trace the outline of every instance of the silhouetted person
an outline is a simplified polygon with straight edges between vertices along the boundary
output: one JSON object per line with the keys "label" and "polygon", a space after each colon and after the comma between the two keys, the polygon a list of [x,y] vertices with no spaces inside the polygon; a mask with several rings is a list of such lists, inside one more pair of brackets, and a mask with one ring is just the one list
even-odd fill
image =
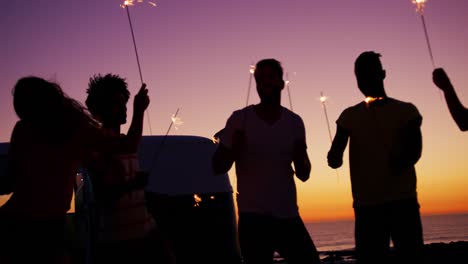
{"label": "silhouetted person", "polygon": [[443,68],[438,68],[433,71],[433,81],[444,93],[447,105],[452,116],[461,131],[468,131],[468,109],[463,106],[459,99],[451,82],[449,78],[445,72]]}
{"label": "silhouetted person", "polygon": [[361,54],[355,62],[355,73],[359,89],[366,97],[365,101],[344,110],[337,121],[337,131],[328,155],[328,163],[331,168],[339,168],[342,164],[342,157],[349,138],[350,142],[349,154],[350,170],[355,218],[355,239],[358,263],[385,263],[388,259],[389,244],[391,238],[397,253],[401,256],[398,263],[421,263],[415,260],[423,245],[422,228],[416,189],[416,175],[414,166],[421,156],[422,146],[422,139],[420,129],[422,118],[417,109],[413,104],[400,101],[387,96],[384,89],[384,81],[386,74],[382,67],[379,54],[369,51]]}
{"label": "silhouetted person", "polygon": [[[284,88],[283,71],[281,64],[276,59],[267,59],[257,62],[255,76],[260,103],[235,111],[230,117],[223,131],[219,133],[220,144],[213,157],[213,166],[216,173],[226,173],[235,161],[236,167],[238,194],[237,198],[239,217],[239,238],[242,255],[247,264],[255,264],[272,263],[274,251],[278,252],[289,263],[320,263],[318,254],[311,238],[298,212],[294,174],[302,181],[308,180],[311,168],[307,152],[305,130],[302,119],[296,114],[281,106],[281,92]],[[296,172],[291,168],[293,162]]]}
{"label": "silhouetted person", "polygon": [[153,262],[157,260],[169,262],[169,259],[163,260],[164,248],[162,239],[153,219],[147,211],[144,195],[144,187],[146,183],[146,174],[138,170],[139,164],[137,154],[138,147],[142,136],[144,112],[149,104],[148,91],[144,83],[136,95],[134,100],[132,121],[127,135],[121,133],[121,125],[125,124],[127,119],[127,110],[126,105],[130,95],[125,80],[117,75],[108,74],[104,76],[96,75],[90,79],[87,91],[86,105],[91,113],[100,123],[102,132],[114,142],[114,148],[95,153],[94,157],[88,168],[92,180],[98,211],[99,222],[95,253],[95,260],[99,263],[146,263],[147,259]]}
{"label": "silhouetted person", "polygon": [[75,177],[80,167],[91,152],[91,148],[101,142],[97,125],[78,102],[65,95],[59,85],[37,77],[26,77],[18,80],[13,91],[13,103],[15,111],[20,120],[16,124],[12,133],[9,149],[9,161],[8,166],[11,183],[10,189],[13,193],[11,197],[0,209],[0,263],[66,263],[70,262],[65,230],[66,213],[70,208]]}

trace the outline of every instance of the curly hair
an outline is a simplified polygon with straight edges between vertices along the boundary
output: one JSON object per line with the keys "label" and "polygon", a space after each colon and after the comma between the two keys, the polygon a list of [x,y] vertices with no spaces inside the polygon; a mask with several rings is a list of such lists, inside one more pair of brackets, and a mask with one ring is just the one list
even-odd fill
{"label": "curly hair", "polygon": [[98,116],[105,112],[109,107],[109,100],[110,96],[117,93],[122,94],[127,102],[130,96],[125,79],[117,75],[109,73],[103,76],[100,74],[95,75],[89,79],[87,91],[88,96],[85,102],[88,109],[93,116]]}

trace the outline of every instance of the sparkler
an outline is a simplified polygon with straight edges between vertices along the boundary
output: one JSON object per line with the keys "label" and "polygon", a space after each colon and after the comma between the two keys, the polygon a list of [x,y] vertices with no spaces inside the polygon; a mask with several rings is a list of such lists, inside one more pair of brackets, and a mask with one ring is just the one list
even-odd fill
{"label": "sparkler", "polygon": [[412,0],[412,3],[416,5],[416,12],[420,14],[421,19],[424,32],[427,46],[433,68],[435,68],[435,64],[431,46],[427,29],[424,16],[424,8],[427,0]]}
{"label": "sparkler", "polygon": [[[126,10],[127,15],[129,23],[131,34],[133,42],[134,49],[137,62],[138,69],[141,82],[142,85],[144,82],[143,80],[141,67],[135,38],[132,22],[129,9],[129,6],[134,6],[134,0],[126,0],[123,4],[119,5]],[[150,131],[151,136],[152,134],[152,129],[151,122],[149,117],[148,110],[147,111],[147,115],[146,113],[148,124],[149,129]],[[155,7],[156,5],[154,2],[146,1],[149,4]],[[142,0],[137,0],[137,3],[141,3],[146,2]]]}
{"label": "sparkler", "polygon": [[[330,126],[328,115],[327,113],[326,102],[328,99],[328,97],[323,95],[323,93],[321,90],[320,95],[320,101],[322,105],[322,107],[324,111],[324,113],[327,125],[330,142],[332,145],[333,138],[332,140],[332,135],[331,131]],[[337,181],[339,180],[339,176],[338,169],[336,169]]]}
{"label": "sparkler", "polygon": [[290,74],[286,73],[286,78],[285,85],[287,90],[289,101],[290,106],[290,110],[293,111],[292,98],[291,100],[290,85],[289,75]]}
{"label": "sparkler", "polygon": [[332,144],[332,136],[330,127],[329,120],[326,107],[326,103],[325,102],[327,101],[328,97],[324,96],[322,91],[321,93],[320,91],[320,99],[324,112],[325,117],[327,124],[328,132],[330,141]]}
{"label": "sparkler", "polygon": [[249,99],[251,87],[253,76],[255,72],[255,65],[251,64],[250,66],[249,73],[250,73],[249,75],[249,79],[247,95],[246,102],[246,108],[248,105]]}
{"label": "sparkler", "polygon": [[177,126],[177,125],[181,125],[183,123],[178,115],[178,114],[180,110],[180,106],[176,111],[171,117],[171,121],[169,126],[167,130],[165,135],[161,141],[158,148],[157,147],[157,151],[154,156],[153,161],[151,164],[150,170],[149,171],[151,172],[157,162],[159,155],[160,154],[162,150],[167,137],[171,129],[174,124]]}

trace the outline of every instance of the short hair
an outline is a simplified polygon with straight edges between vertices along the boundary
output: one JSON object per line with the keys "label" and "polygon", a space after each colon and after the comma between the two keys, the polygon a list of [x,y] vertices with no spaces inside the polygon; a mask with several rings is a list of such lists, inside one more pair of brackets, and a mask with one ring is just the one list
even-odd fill
{"label": "short hair", "polygon": [[[276,71],[280,78],[282,79],[283,77],[283,69],[281,64],[278,60],[270,58],[268,59],[264,59],[259,61],[256,65],[256,69],[258,69],[264,67],[270,67],[275,71]],[[256,70],[254,74],[256,78]]]}
{"label": "short hair", "polygon": [[88,109],[90,113],[94,116],[100,115],[108,109],[110,95],[118,93],[122,94],[127,102],[130,96],[130,93],[127,87],[127,84],[124,78],[114,74],[109,73],[103,76],[99,74],[93,76],[89,80],[87,91],[88,96],[85,102]]}
{"label": "short hair", "polygon": [[383,70],[383,68],[380,60],[381,54],[377,53],[373,51],[368,51],[361,53],[358,57],[355,62],[355,74],[357,75],[366,71],[368,71],[368,69],[372,69]]}

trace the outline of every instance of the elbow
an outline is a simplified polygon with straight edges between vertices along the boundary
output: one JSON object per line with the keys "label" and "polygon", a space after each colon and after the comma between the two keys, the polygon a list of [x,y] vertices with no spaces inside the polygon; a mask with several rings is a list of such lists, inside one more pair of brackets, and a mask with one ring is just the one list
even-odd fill
{"label": "elbow", "polygon": [[458,126],[461,131],[464,132],[468,131],[468,123],[459,123]]}

